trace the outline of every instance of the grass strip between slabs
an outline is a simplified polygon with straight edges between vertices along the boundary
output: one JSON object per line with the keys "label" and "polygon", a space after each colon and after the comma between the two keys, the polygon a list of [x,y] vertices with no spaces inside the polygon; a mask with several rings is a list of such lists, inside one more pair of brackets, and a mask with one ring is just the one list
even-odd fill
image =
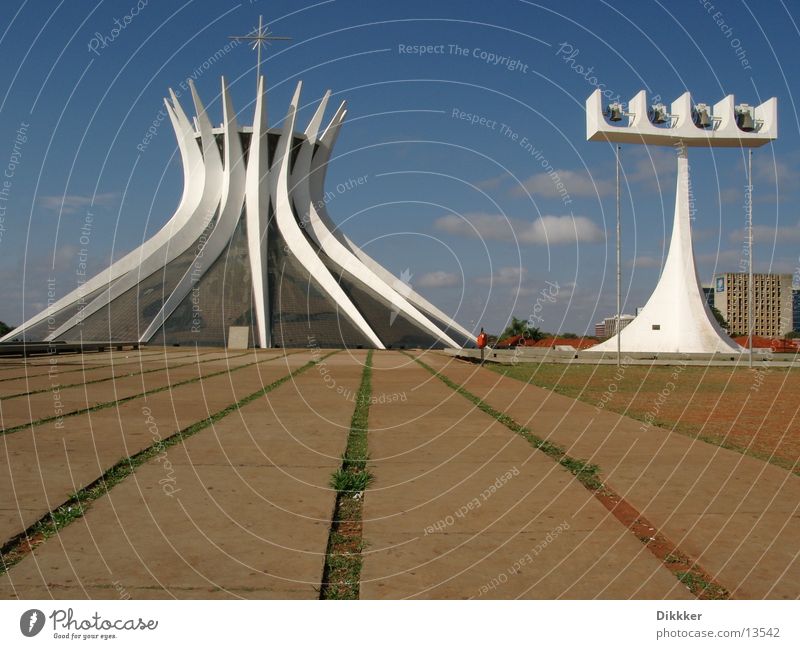
{"label": "grass strip between slabs", "polygon": [[49,512],[21,533],[12,538],[0,548],[0,575],[2,575],[36,548],[69,524],[84,516],[92,503],[109,492],[112,488],[134,473],[136,469],[164,452],[169,448],[183,442],[195,434],[211,426],[235,411],[274,390],[338,351],[336,350],[310,361],[264,387],[204,419],[197,422],[160,440],[147,448],[118,462],[97,479],[78,491],[57,508]]}
{"label": "grass strip between slabs", "polygon": [[12,399],[53,391],[54,387],[60,391],[65,389],[111,381],[149,374],[155,372],[167,372],[192,365],[198,365],[219,360],[232,360],[249,354],[251,352],[246,352],[239,354],[226,356],[223,358],[213,358],[202,360],[196,360],[171,366],[160,367],[126,374],[114,375],[114,376],[69,384],[57,384],[40,389],[27,392],[18,393],[0,397],[0,401],[6,401]]}
{"label": "grass strip between slabs", "polygon": [[137,399],[192,383],[235,371],[280,358],[291,354],[273,356],[234,367],[230,367],[216,372],[169,384],[110,401],[98,403],[93,406],[39,419],[0,430],[0,435],[5,435],[25,429],[70,417],[89,413],[105,409]]}
{"label": "grass strip between slabs", "polygon": [[[100,365],[88,365],[84,362],[80,363],[62,362],[47,365],[43,364],[33,365],[28,365],[27,368],[47,368],[47,371],[33,374],[26,374],[19,376],[0,378],[0,383],[10,381],[16,381],[26,379],[32,379],[44,376],[50,376],[52,371],[53,367],[60,368],[66,366],[77,366],[76,369],[72,369],[58,372],[54,374],[54,378],[67,374],[79,372],[85,372],[112,367],[120,367],[137,363],[141,363],[146,360],[157,359],[166,357],[164,353],[152,353],[154,354],[141,355],[132,360],[108,363]],[[173,356],[171,360],[187,358],[196,358],[219,352],[219,350],[213,350],[200,353],[188,354],[177,356]],[[57,356],[49,356],[50,359],[57,359]]]}
{"label": "grass strip between slabs", "polygon": [[406,352],[402,352],[444,383],[453,390],[474,404],[478,409],[487,414],[527,441],[569,471],[588,490],[624,525],[631,531],[668,570],[696,596],[701,599],[729,599],[730,592],[719,584],[694,560],[676,546],[627,501],[600,479],[600,466],[569,456],[564,448],[535,435],[507,414],[497,410],[479,397],[416,357]]}
{"label": "grass strip between slabs", "polygon": [[368,454],[368,420],[372,389],[371,382],[373,350],[367,354],[360,386],[357,393],[345,452],[343,456],[341,468],[332,474],[330,485],[337,493],[329,537],[320,591],[320,599],[359,599],[360,579],[362,565],[363,535],[362,514],[364,493],[374,477],[367,468]]}

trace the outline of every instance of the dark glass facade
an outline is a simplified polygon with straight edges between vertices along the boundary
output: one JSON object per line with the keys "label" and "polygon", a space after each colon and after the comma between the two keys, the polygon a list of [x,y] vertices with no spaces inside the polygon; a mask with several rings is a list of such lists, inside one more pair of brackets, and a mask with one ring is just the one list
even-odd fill
{"label": "dark glass facade", "polygon": [[189,248],[165,266],[145,278],[136,286],[128,290],[110,303],[87,317],[80,323],[66,332],[63,338],[67,340],[103,341],[107,340],[128,341],[138,340],[161,309],[164,303],[194,260],[197,253],[215,225],[217,217],[216,213],[201,235]]}
{"label": "dark glass facade", "polygon": [[249,344],[253,345],[253,317],[251,272],[248,257],[246,220],[242,214],[229,244],[223,252],[211,265],[151,340],[154,344],[213,346],[225,346],[230,326],[245,326],[250,329]]}
{"label": "dark glass facade", "polygon": [[[216,225],[219,214],[214,214],[201,236],[179,256],[67,331],[60,339],[71,341],[138,341],[149,327],[184,275],[191,272],[194,283],[188,293],[147,343],[171,345],[226,346],[230,326],[243,326],[249,328],[249,345],[254,345],[258,338],[255,328],[252,279],[248,253],[246,214],[244,208],[231,239],[217,259],[203,258],[204,244]],[[320,284],[291,253],[275,223],[273,207],[270,203],[267,251],[268,316],[272,343],[275,347],[359,348],[372,346],[371,341],[323,289]],[[388,348],[441,347],[442,343],[424,329],[398,312],[388,299],[340,267],[322,252],[301,226],[308,242],[383,344]],[[102,288],[25,332],[26,340],[43,340],[106,289]],[[293,137],[290,155],[290,168],[296,161],[304,138]],[[269,132],[269,162],[272,166],[280,135]],[[251,133],[241,132],[240,136],[245,159],[250,153]],[[460,343],[460,335],[426,313],[432,322]],[[214,138],[223,156],[224,139],[221,134]]]}
{"label": "dark glass facade", "polygon": [[[82,299],[75,302],[59,310],[49,318],[25,330],[20,338],[26,341],[30,341],[35,342],[42,341],[58,329],[70,319],[77,314],[96,297],[105,290],[106,287],[102,287],[88,294]],[[60,339],[67,339],[63,335]]]}
{"label": "dark glass facade", "polygon": [[317,282],[289,252],[282,237],[275,227],[273,219],[270,223],[268,245],[268,269],[270,312],[273,346],[284,347],[371,347],[370,342],[326,294]]}

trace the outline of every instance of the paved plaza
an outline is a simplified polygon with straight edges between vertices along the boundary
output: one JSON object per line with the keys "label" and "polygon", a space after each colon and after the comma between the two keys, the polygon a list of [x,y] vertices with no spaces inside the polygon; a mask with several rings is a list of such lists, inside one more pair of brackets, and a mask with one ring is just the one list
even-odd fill
{"label": "paved plaza", "polygon": [[[800,478],[773,464],[657,427],[643,431],[640,422],[435,352],[301,349],[239,350],[144,347],[137,350],[0,361],[0,543],[3,547],[0,598],[238,598],[319,599],[339,495],[330,481],[341,466],[365,374],[369,380],[367,445],[371,484],[353,496],[361,505],[359,598],[692,599],[697,592],[674,564],[680,556],[728,597],[794,599],[800,596]],[[591,487],[571,460],[595,466],[602,488]],[[627,524],[623,511],[633,512],[637,525]],[[526,431],[549,444],[536,446]]]}

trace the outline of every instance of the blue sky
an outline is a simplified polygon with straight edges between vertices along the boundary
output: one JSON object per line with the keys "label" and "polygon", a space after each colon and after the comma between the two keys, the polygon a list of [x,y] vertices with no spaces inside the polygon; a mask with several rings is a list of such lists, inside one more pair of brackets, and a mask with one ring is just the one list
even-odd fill
{"label": "blue sky", "polygon": [[[271,124],[281,121],[296,81],[303,79],[302,126],[327,88],[350,106],[328,175],[329,212],[349,236],[397,275],[408,269],[413,286],[469,328],[501,329],[510,316],[535,317],[542,330],[584,332],[614,310],[614,168],[612,147],[585,141],[584,101],[597,85],[626,100],[643,88],[669,102],[689,89],[696,100],[714,104],[727,93],[750,105],[778,96],[780,137],[755,153],[755,269],[795,273],[800,251],[800,216],[795,208],[800,178],[800,123],[793,97],[798,80],[799,11],[779,1],[761,4],[734,1],[634,2],[412,1],[399,3],[334,0],[328,2],[171,0],[65,1],[6,1],[0,28],[0,168],[0,319],[15,325],[45,305],[49,286],[59,295],[75,287],[82,262],[96,272],[155,232],[169,218],[180,197],[182,178],[172,127],[158,118],[166,92],[193,77],[216,122],[220,122],[219,76],[228,78],[241,123],[251,123],[256,54],[240,45],[215,58],[230,36],[251,31],[262,12],[274,32],[294,39],[268,48],[265,63]],[[659,275],[674,211],[675,154],[669,148],[624,147],[623,241],[625,312],[643,306]],[[690,150],[696,208],[693,237],[702,281],[710,281],[713,273],[739,270],[743,244],[745,175],[743,150]],[[566,194],[560,194],[542,168],[549,163],[564,181]],[[363,177],[353,190],[346,183]]]}

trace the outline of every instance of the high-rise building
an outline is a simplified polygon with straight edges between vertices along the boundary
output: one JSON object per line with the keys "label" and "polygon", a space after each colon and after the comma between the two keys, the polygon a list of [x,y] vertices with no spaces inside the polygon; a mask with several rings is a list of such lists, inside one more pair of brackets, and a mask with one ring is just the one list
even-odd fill
{"label": "high-rise building", "polygon": [[792,288],[793,322],[793,331],[800,331],[800,288]]}
{"label": "high-rise building", "polygon": [[[753,335],[775,338],[783,337],[793,329],[793,307],[792,276],[788,274],[771,274],[759,273],[753,275]],[[727,322],[730,333],[743,335],[748,333],[748,319],[749,297],[747,273],[724,273],[715,275],[715,305]]]}
{"label": "high-rise building", "polygon": [[[606,337],[612,337],[616,335],[617,331],[617,327],[616,316],[612,316],[604,319],[604,333]],[[626,314],[620,314],[620,331],[627,327],[630,323],[634,321],[635,317],[634,315]]]}

